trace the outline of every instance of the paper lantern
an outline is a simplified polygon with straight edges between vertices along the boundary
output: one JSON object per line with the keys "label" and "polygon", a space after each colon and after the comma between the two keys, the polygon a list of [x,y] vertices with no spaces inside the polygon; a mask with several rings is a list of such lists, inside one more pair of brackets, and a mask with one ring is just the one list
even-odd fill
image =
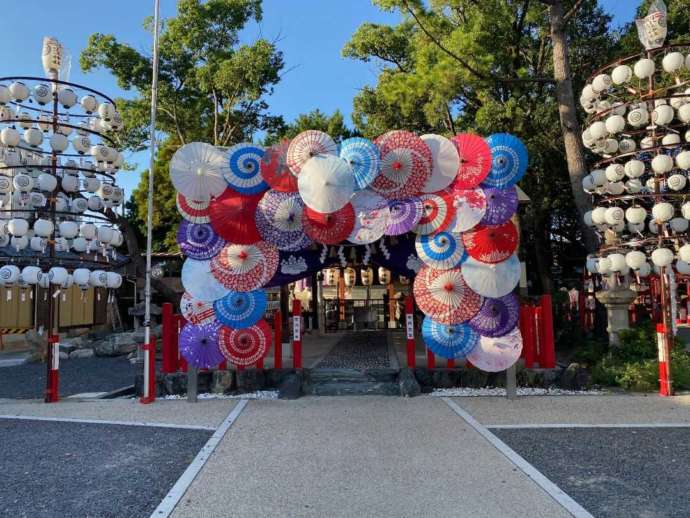
{"label": "paper lantern", "polygon": [[360,270],[360,274],[362,285],[366,286],[370,286],[372,284],[373,280],[373,270],[370,268],[363,268]]}
{"label": "paper lantern", "polygon": [[675,133],[669,133],[662,138],[661,142],[664,147],[669,148],[673,148],[680,144],[680,136]]}
{"label": "paper lantern", "polygon": [[59,223],[58,227],[61,236],[71,240],[77,236],[79,231],[79,227],[77,223],[73,221],[63,221]]}
{"label": "paper lantern", "polygon": [[104,206],[103,200],[98,196],[94,195],[89,197],[87,201],[86,199],[88,209],[92,211],[99,211],[103,210]]}
{"label": "paper lantern", "polygon": [[614,224],[610,226],[610,229],[617,233],[621,233],[625,230],[626,226],[625,222],[623,221],[619,221]]}
{"label": "paper lantern", "polygon": [[592,136],[590,131],[587,127],[583,132],[581,137],[584,145],[589,148],[593,145],[595,140]]}
{"label": "paper lantern", "polygon": [[29,128],[24,131],[23,139],[29,146],[34,147],[38,147],[42,144],[43,138],[43,133],[39,129],[33,128]]}
{"label": "paper lantern", "polygon": [[609,134],[615,134],[619,133],[624,130],[626,121],[622,116],[618,115],[613,115],[608,117],[605,123],[605,127]]}
{"label": "paper lantern", "polygon": [[592,82],[592,88],[594,92],[599,93],[603,92],[609,88],[612,84],[612,80],[610,76],[606,74],[598,74]]}
{"label": "paper lantern", "polygon": [[622,153],[631,153],[635,151],[636,149],[636,144],[634,140],[627,138],[623,138],[619,143],[619,151]]}
{"label": "paper lantern", "polygon": [[62,189],[66,192],[74,192],[78,190],[79,184],[79,180],[78,176],[70,174],[65,174],[62,179],[61,184]]}
{"label": "paper lantern", "polygon": [[655,64],[653,60],[648,58],[643,58],[638,61],[634,64],[633,71],[635,75],[640,79],[647,79],[651,77],[654,73],[655,69]]}
{"label": "paper lantern", "polygon": [[124,238],[123,234],[120,230],[116,229],[113,229],[113,234],[110,243],[113,247],[117,247],[121,246],[124,242]]}
{"label": "paper lantern", "polygon": [[600,225],[605,224],[606,220],[605,221],[606,210],[608,210],[604,207],[595,207],[592,212],[592,220],[595,225]]}
{"label": "paper lantern", "polygon": [[80,197],[76,198],[73,198],[70,203],[70,210],[74,213],[82,213],[86,211],[88,207],[88,203],[86,199]]}
{"label": "paper lantern", "polygon": [[91,146],[91,142],[88,136],[78,136],[77,138],[73,139],[72,144],[73,147],[78,154],[83,155],[90,152]]}
{"label": "paper lantern", "polygon": [[[677,111],[677,116],[680,121],[686,124],[690,122],[690,104],[683,104]],[[686,135],[686,140],[688,140],[687,136]]]}
{"label": "paper lantern", "polygon": [[593,180],[594,185],[598,187],[601,186],[605,185],[605,184],[607,180],[605,171],[601,169],[592,170],[590,174]]}
{"label": "paper lantern", "polygon": [[653,124],[663,126],[669,124],[673,120],[674,116],[674,111],[672,107],[668,105],[664,104],[656,107],[653,111],[651,115],[651,120]]}
{"label": "paper lantern", "polygon": [[115,108],[113,104],[109,102],[104,102],[98,105],[98,115],[104,120],[109,121],[113,116],[116,112]]}
{"label": "paper lantern", "polygon": [[5,265],[0,268],[0,282],[4,285],[11,285],[17,282],[21,274],[20,270],[17,266],[13,265]]}
{"label": "paper lantern", "polygon": [[649,115],[648,111],[644,108],[639,108],[639,107],[632,110],[628,113],[627,119],[628,123],[634,127],[639,127],[643,126],[647,124],[649,120]]}
{"label": "paper lantern", "polygon": [[25,173],[17,173],[13,178],[13,185],[16,191],[25,192],[31,191],[34,185],[34,181],[32,177]]}
{"label": "paper lantern", "polygon": [[25,235],[28,231],[29,225],[27,220],[22,218],[13,218],[8,222],[7,229],[10,234],[14,236],[21,236]]}
{"label": "paper lantern", "polygon": [[106,244],[110,242],[113,236],[113,228],[106,226],[98,226],[97,233],[97,238],[99,242]]}
{"label": "paper lantern", "polygon": [[344,282],[347,287],[350,287],[354,285],[356,280],[356,273],[354,269],[349,267],[345,269],[344,274]]}
{"label": "paper lantern", "polygon": [[678,217],[671,219],[669,224],[671,229],[676,233],[683,233],[687,231],[689,226],[689,222],[685,218]]}
{"label": "paper lantern", "polygon": [[14,147],[18,145],[20,141],[20,135],[18,131],[14,128],[6,127],[0,131],[0,141],[5,145],[10,147]]}
{"label": "paper lantern", "polygon": [[665,56],[662,61],[662,67],[665,72],[670,73],[674,73],[680,70],[683,66],[685,62],[685,58],[682,53],[678,52],[671,52]]}
{"label": "paper lantern", "polygon": [[625,169],[622,164],[612,163],[607,167],[605,171],[606,177],[609,182],[615,182],[619,181],[623,179],[625,175]]}
{"label": "paper lantern", "polygon": [[58,102],[66,109],[70,108],[76,104],[78,99],[77,96],[72,89],[68,88],[62,88],[58,93]]}
{"label": "paper lantern", "polygon": [[623,193],[625,189],[625,185],[621,182],[610,182],[606,187],[606,192],[615,196],[619,195]]}
{"label": "paper lantern", "polygon": [[88,288],[89,284],[90,276],[90,271],[85,268],[78,268],[73,271],[73,277],[74,283],[78,285],[80,288],[84,289]]}
{"label": "paper lantern", "polygon": [[597,269],[598,273],[604,275],[610,272],[611,270],[611,262],[607,257],[603,257],[598,260],[597,265]]}
{"label": "paper lantern", "polygon": [[11,96],[8,88],[4,85],[0,85],[0,105],[4,106],[5,105],[11,101]]}
{"label": "paper lantern", "polygon": [[682,151],[676,155],[676,163],[678,168],[686,170],[690,169],[690,151]]}
{"label": "paper lantern", "polygon": [[655,174],[659,175],[667,173],[673,169],[673,158],[668,155],[661,154],[656,156],[652,159],[651,165],[653,170]]}
{"label": "paper lantern", "polygon": [[633,72],[630,66],[626,65],[617,65],[613,70],[611,74],[611,78],[613,83],[617,85],[623,84],[627,82],[631,79]]}
{"label": "paper lantern", "polygon": [[63,267],[56,266],[51,268],[48,273],[49,280],[51,284],[56,285],[61,285],[65,283],[67,279],[68,275],[68,271]]}
{"label": "paper lantern", "polygon": [[657,266],[661,267],[665,267],[671,264],[674,258],[673,252],[667,248],[661,247],[655,249],[652,253],[651,257],[653,263]]}
{"label": "paper lantern", "polygon": [[591,134],[594,139],[597,140],[604,138],[608,135],[608,132],[605,123],[601,121],[595,121],[589,128]]}
{"label": "paper lantern", "polygon": [[29,97],[30,93],[28,88],[23,82],[19,81],[15,81],[9,85],[9,91],[11,96],[14,101],[20,102],[25,100]]}
{"label": "paper lantern", "polygon": [[625,261],[628,266],[633,269],[639,269],[642,265],[646,263],[646,256],[643,252],[639,251],[630,251],[625,256]]}
{"label": "paper lantern", "polygon": [[662,223],[668,221],[673,217],[674,213],[674,207],[671,203],[665,202],[661,202],[656,204],[652,208],[652,216],[656,222]]}
{"label": "paper lantern", "polygon": [[677,260],[675,264],[676,270],[677,270],[679,274],[688,275],[690,275],[690,263],[682,261],[683,260]]}
{"label": "paper lantern", "polygon": [[627,162],[624,167],[626,175],[630,178],[637,178],[643,175],[645,171],[645,163],[639,160],[634,159]]}
{"label": "paper lantern", "polygon": [[41,237],[50,237],[54,231],[54,227],[53,223],[49,220],[43,219],[37,219],[34,223],[33,227],[35,234]]}
{"label": "paper lantern", "polygon": [[610,263],[609,270],[613,272],[619,272],[624,269],[627,265],[626,264],[626,257],[622,254],[618,253],[608,254],[607,258]]}
{"label": "paper lantern", "polygon": [[379,283],[383,285],[388,285],[391,281],[391,273],[388,269],[381,267],[378,268],[378,273]]}
{"label": "paper lantern", "polygon": [[106,284],[107,288],[111,289],[115,289],[119,288],[122,284],[122,277],[119,273],[113,272],[107,272],[106,277]]}
{"label": "paper lantern", "polygon": [[96,99],[93,95],[86,95],[82,97],[79,102],[81,106],[88,115],[94,112],[98,109],[98,103]]}
{"label": "paper lantern", "polygon": [[89,285],[96,287],[106,287],[107,281],[107,272],[100,270],[95,270],[90,273],[89,280]]}
{"label": "paper lantern", "polygon": [[648,276],[651,272],[651,267],[649,263],[646,263],[641,266],[637,272],[636,272],[638,276],[643,278]]}
{"label": "paper lantern", "polygon": [[63,237],[59,237],[55,238],[54,243],[55,251],[60,252],[64,252],[69,251],[69,243],[67,239]]}
{"label": "paper lantern", "polygon": [[610,225],[614,225],[624,220],[624,212],[622,208],[618,207],[608,207],[605,212],[605,222]]}
{"label": "paper lantern", "polygon": [[24,236],[13,236],[10,241],[11,246],[18,251],[28,248],[29,240],[25,234]]}
{"label": "paper lantern", "polygon": [[625,216],[627,221],[637,224],[644,222],[646,218],[647,214],[646,210],[642,207],[629,207],[625,212]]}
{"label": "paper lantern", "polygon": [[34,251],[44,253],[47,246],[47,239],[37,236],[32,236],[29,243],[29,248]]}
{"label": "paper lantern", "polygon": [[625,188],[629,193],[634,194],[638,193],[642,190],[643,186],[640,180],[638,179],[631,179],[625,182]]}
{"label": "paper lantern", "polygon": [[82,237],[77,237],[73,239],[72,244],[72,248],[73,248],[75,252],[82,253],[86,251],[88,246],[88,243],[86,239]]}
{"label": "paper lantern", "polygon": [[21,278],[23,282],[30,285],[34,285],[38,284],[43,274],[42,270],[36,266],[27,266],[22,269],[21,274]]}
{"label": "paper lantern", "polygon": [[666,184],[668,188],[674,191],[679,191],[685,188],[687,181],[686,176],[679,174],[673,174],[667,178]]}
{"label": "paper lantern", "polygon": [[583,178],[582,183],[583,189],[585,192],[592,193],[595,189],[595,187],[593,179],[591,175],[587,175]]}
{"label": "paper lantern", "polygon": [[[653,219],[651,219],[648,224],[647,226],[650,232],[654,234],[658,234],[659,230],[659,227],[660,223]],[[663,229],[663,225],[662,223],[662,227]]]}
{"label": "paper lantern", "polygon": [[581,95],[582,99],[588,100],[592,100],[594,99],[598,96],[597,94],[594,90],[591,84],[587,84],[583,89]]}
{"label": "paper lantern", "polygon": [[685,244],[679,248],[678,253],[678,257],[685,262],[689,262],[690,264],[690,244]]}
{"label": "paper lantern", "polygon": [[592,219],[592,211],[590,210],[591,211],[586,211],[584,215],[583,216],[583,220],[585,224],[589,227],[593,227],[594,223]]}
{"label": "paper lantern", "polygon": [[54,152],[61,153],[68,147],[69,141],[66,136],[59,133],[53,133],[49,139],[49,143],[51,148]]}
{"label": "paper lantern", "polygon": [[96,225],[92,223],[85,222],[80,225],[80,235],[86,239],[92,240],[96,238]]}
{"label": "paper lantern", "polygon": [[605,140],[603,151],[606,154],[611,155],[615,154],[618,150],[618,141],[614,138],[610,138]]}

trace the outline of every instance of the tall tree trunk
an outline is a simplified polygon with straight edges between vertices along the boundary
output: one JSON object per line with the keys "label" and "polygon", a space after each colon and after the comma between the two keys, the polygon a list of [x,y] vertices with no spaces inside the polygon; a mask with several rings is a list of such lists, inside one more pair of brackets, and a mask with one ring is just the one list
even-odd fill
{"label": "tall tree trunk", "polygon": [[577,118],[577,114],[572,84],[568,52],[568,45],[565,30],[564,10],[562,0],[541,0],[549,6],[549,16],[553,49],[554,78],[556,82],[556,96],[559,107],[559,114],[565,149],[568,170],[574,201],[580,217],[579,221],[587,250],[592,251],[597,248],[596,238],[588,227],[584,224],[583,217],[590,207],[590,202],[587,195],[582,188],[582,180],[588,173],[585,160],[585,150],[581,140],[581,131]]}

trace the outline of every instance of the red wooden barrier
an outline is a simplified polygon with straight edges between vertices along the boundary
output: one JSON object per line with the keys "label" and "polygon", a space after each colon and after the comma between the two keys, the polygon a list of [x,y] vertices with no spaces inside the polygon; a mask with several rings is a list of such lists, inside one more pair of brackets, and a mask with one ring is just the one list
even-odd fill
{"label": "red wooden barrier", "polygon": [[454,368],[455,366],[455,360],[453,359],[448,359],[447,364],[447,368]]}
{"label": "red wooden barrier", "polygon": [[279,309],[274,314],[273,324],[274,328],[274,368],[282,368],[282,315]]}
{"label": "red wooden barrier", "polygon": [[429,349],[427,349],[427,368],[431,369],[435,368],[435,356],[433,352]]}
{"label": "red wooden barrier", "polygon": [[406,342],[407,364],[407,368],[414,368],[416,365],[416,358],[414,332],[414,302],[412,296],[407,295],[405,299],[406,336]]}
{"label": "red wooden barrier", "polygon": [[47,403],[57,402],[59,399],[59,335],[48,335],[48,343],[49,353],[46,359],[47,365],[47,383],[44,401]]}
{"label": "red wooden barrier", "polygon": [[657,330],[658,357],[659,369],[659,394],[662,396],[669,396],[673,395],[672,381],[670,359],[670,345],[667,341],[664,324],[657,324],[656,330]]}
{"label": "red wooden barrier", "polygon": [[293,302],[293,368],[302,368],[302,337],[301,314],[301,304],[298,299],[294,299]]}
{"label": "red wooden barrier", "polygon": [[173,305],[170,303],[163,303],[162,309],[162,373],[175,373],[178,369],[178,359],[177,338],[178,333],[176,316],[173,311]]}
{"label": "red wooden barrier", "polygon": [[151,336],[147,344],[146,342],[143,347],[145,356],[145,368],[146,370],[144,378],[144,393],[140,399],[141,403],[146,404],[153,403],[156,398],[155,360],[156,346],[156,337]]}
{"label": "red wooden barrier", "polygon": [[524,358],[526,368],[530,368],[534,367],[536,356],[536,347],[534,329],[534,310],[533,306],[524,303],[520,308],[520,317],[519,324],[520,330],[523,340],[523,346],[522,357]]}

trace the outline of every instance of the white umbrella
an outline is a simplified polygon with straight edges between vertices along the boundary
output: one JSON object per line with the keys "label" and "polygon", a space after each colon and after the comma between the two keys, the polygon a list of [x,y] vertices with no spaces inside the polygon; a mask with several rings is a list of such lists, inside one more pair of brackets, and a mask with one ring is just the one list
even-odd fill
{"label": "white umbrella", "polygon": [[455,209],[455,214],[446,230],[456,233],[468,231],[476,226],[481,221],[485,214],[487,209],[487,201],[484,191],[480,188],[461,190],[460,189],[451,191],[451,195],[452,203]]}
{"label": "white umbrella", "polygon": [[212,302],[225,296],[230,290],[226,288],[213,276],[210,265],[211,260],[196,260],[188,258],[183,264],[181,275],[182,284],[186,292],[195,298],[204,302]]}
{"label": "white umbrella", "polygon": [[223,174],[230,172],[227,157],[215,147],[209,144],[194,142],[180,147],[172,157],[169,167],[170,177],[175,189],[188,199],[203,201],[219,196],[228,186]]}
{"label": "white umbrella", "polygon": [[298,190],[306,206],[318,212],[325,213],[332,213],[342,208],[349,202],[354,190],[354,178],[352,170],[347,161],[335,155],[323,154],[314,156],[305,162],[298,177]]}
{"label": "white umbrella", "polygon": [[494,264],[483,263],[471,257],[461,265],[461,269],[463,277],[470,288],[477,293],[486,297],[497,298],[509,294],[519,283],[521,271],[519,259],[515,253],[506,260],[502,262]]}
{"label": "white umbrella", "polygon": [[427,134],[420,137],[431,151],[432,157],[432,170],[431,174],[422,188],[421,191],[425,193],[431,193],[439,191],[449,186],[455,178],[458,172],[460,165],[460,160],[456,146],[448,139],[442,136],[433,134]]}
{"label": "white umbrella", "polygon": [[390,210],[388,202],[385,198],[372,191],[365,189],[356,193],[353,197],[351,203],[354,209],[355,215],[355,222],[354,227],[348,239],[351,242],[359,245],[372,243],[382,237],[388,227],[390,219]]}
{"label": "white umbrella", "polygon": [[505,335],[500,337],[490,337],[482,336],[477,346],[467,355],[467,359],[475,366],[484,371],[489,372],[499,372],[504,370],[516,363],[520,356],[522,349],[523,343],[519,328],[517,328]]}

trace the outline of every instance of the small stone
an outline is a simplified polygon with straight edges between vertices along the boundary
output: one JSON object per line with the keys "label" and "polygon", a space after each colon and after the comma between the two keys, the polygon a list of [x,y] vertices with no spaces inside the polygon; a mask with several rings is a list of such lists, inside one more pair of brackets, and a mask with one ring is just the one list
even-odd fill
{"label": "small stone", "polygon": [[231,390],[234,380],[233,371],[229,370],[223,370],[219,369],[212,372],[211,393],[223,394]]}
{"label": "small stone", "polygon": [[237,390],[242,393],[253,392],[265,389],[266,385],[266,380],[263,369],[244,369],[237,372]]}
{"label": "small stone", "polygon": [[278,386],[278,394],[279,399],[293,400],[299,398],[302,393],[303,376],[301,371],[296,371],[285,376]]}
{"label": "small stone", "polygon": [[90,358],[94,356],[94,350],[92,349],[79,349],[72,351],[69,355],[70,360],[71,359],[80,358]]}
{"label": "small stone", "polygon": [[67,360],[69,359],[69,355],[68,353],[64,351],[60,351],[59,354],[59,359],[62,360]]}

